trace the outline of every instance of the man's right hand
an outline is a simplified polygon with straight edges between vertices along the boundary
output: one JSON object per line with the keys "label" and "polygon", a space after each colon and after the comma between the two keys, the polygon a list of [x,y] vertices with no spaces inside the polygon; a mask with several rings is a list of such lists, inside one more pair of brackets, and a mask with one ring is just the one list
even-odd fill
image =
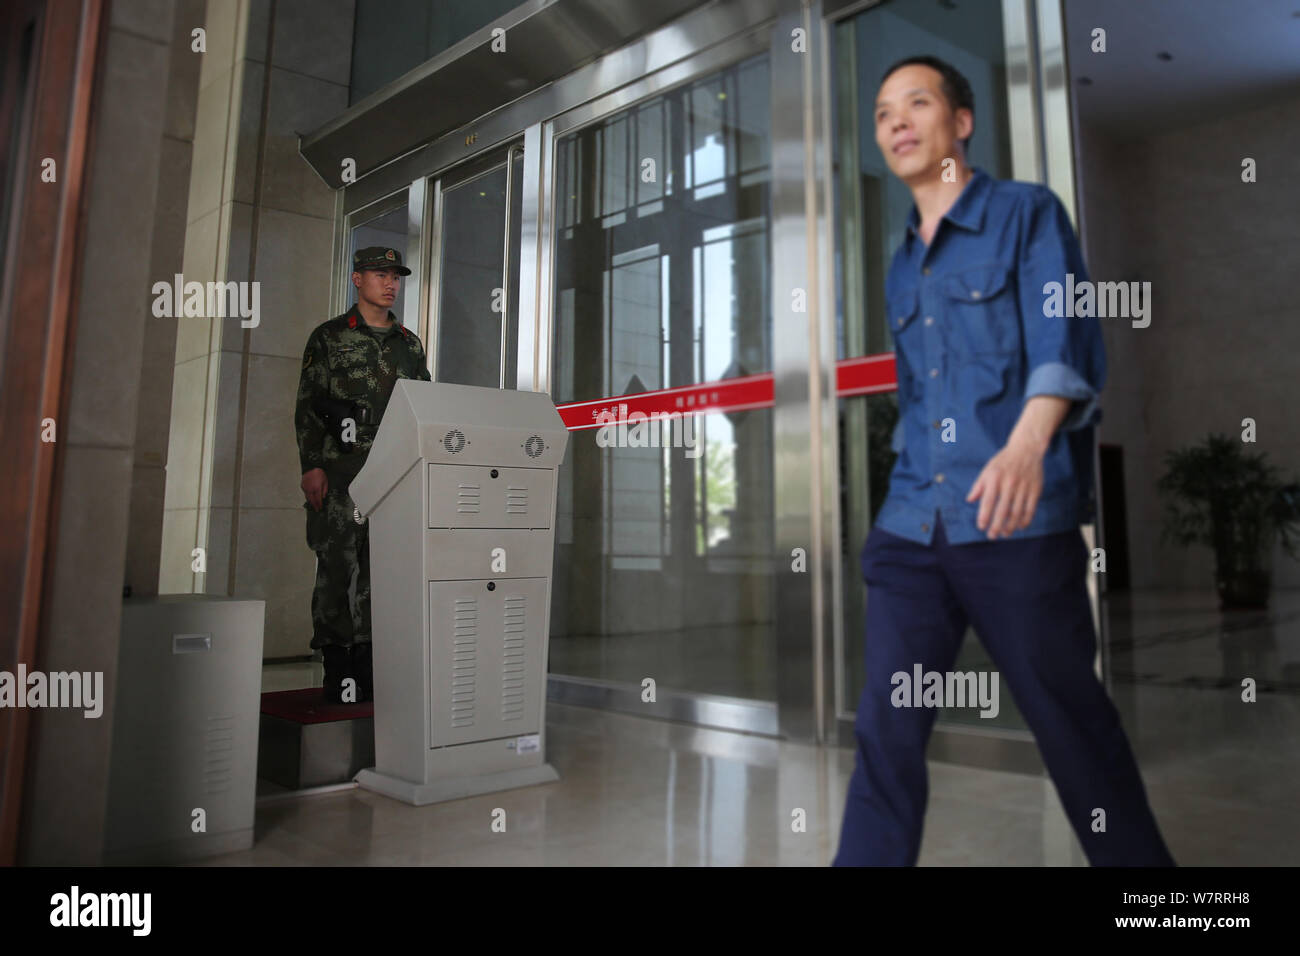
{"label": "man's right hand", "polygon": [[315,510],[320,511],[323,506],[323,500],[328,491],[328,482],[324,470],[320,468],[314,468],[304,473],[302,477],[301,486],[307,500]]}

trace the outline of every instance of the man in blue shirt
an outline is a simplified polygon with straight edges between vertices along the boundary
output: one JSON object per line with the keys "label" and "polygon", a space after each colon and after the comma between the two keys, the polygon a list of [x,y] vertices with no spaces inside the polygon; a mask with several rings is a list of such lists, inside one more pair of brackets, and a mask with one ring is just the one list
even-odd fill
{"label": "man in blue shirt", "polygon": [[1174,865],[1147,802],[1141,777],[1115,708],[1093,670],[1095,635],[1086,587],[1089,558],[1078,527],[1092,515],[1092,432],[1105,375],[1104,347],[1096,318],[1058,317],[1044,309],[1048,284],[1088,279],[1075,235],[1061,202],[1045,186],[994,179],[965,163],[965,149],[974,128],[974,99],[965,77],[936,57],[912,57],[892,66],[882,79],[875,112],[876,140],[890,169],[911,189],[915,205],[886,280],[887,317],[895,342],[900,413],[889,493],[861,555],[868,590],[865,644],[866,683],[856,713],[857,752],[836,865],[912,865],[918,856],[928,793],[925,750],[936,715],[935,701],[922,702],[920,688],[899,692],[915,675],[949,676],[967,626],[973,626],[1033,731],[1070,822],[1093,865]]}

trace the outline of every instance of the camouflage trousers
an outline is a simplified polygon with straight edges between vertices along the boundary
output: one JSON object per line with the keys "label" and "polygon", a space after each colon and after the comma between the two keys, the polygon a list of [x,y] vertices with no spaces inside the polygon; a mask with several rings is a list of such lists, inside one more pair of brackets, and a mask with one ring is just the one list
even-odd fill
{"label": "camouflage trousers", "polygon": [[354,504],[348,493],[330,488],[321,511],[317,512],[307,502],[307,544],[317,555],[316,576],[311,605],[313,634],[310,646],[314,649],[330,644],[344,646],[371,642],[370,583],[368,525],[356,523],[353,516]]}

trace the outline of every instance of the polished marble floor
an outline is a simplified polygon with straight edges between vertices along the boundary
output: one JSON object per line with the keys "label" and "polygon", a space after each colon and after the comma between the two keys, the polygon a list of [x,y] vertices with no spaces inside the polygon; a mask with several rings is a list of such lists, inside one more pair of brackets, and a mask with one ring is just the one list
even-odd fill
{"label": "polished marble floor", "polygon": [[[209,861],[218,865],[826,865],[834,853],[853,752],[846,748],[819,747],[557,704],[547,707],[548,757],[562,777],[557,783],[415,809],[357,788],[313,796],[268,800],[259,807],[254,848]],[[1183,865],[1300,865],[1300,681],[1296,681],[1300,594],[1283,592],[1268,612],[1221,615],[1210,594],[1152,593],[1108,599],[1114,694],[1142,767],[1153,807],[1175,858]],[[931,762],[931,802],[920,860],[921,865],[1086,865],[1048,778]],[[316,664],[267,668],[267,690],[320,683]],[[1259,690],[1254,704],[1241,700],[1241,678],[1254,678]],[[505,811],[505,832],[493,831],[496,810]],[[807,821],[803,833],[791,826],[797,817]]]}

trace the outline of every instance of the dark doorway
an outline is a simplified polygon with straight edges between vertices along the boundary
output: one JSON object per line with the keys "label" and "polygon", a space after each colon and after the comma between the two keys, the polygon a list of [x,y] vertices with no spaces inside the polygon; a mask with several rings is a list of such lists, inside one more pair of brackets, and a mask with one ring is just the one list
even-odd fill
{"label": "dark doorway", "polygon": [[1108,590],[1127,590],[1130,586],[1130,577],[1125,489],[1122,446],[1102,444],[1099,446],[1102,513],[1102,541],[1106,556],[1106,569],[1105,582]]}

